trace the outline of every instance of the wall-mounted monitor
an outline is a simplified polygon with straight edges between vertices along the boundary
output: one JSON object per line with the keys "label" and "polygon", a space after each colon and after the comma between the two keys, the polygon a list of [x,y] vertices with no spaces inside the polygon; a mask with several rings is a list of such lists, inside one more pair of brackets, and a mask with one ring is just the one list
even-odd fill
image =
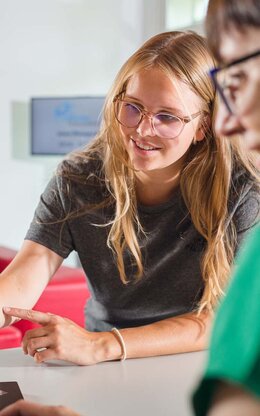
{"label": "wall-mounted monitor", "polygon": [[90,96],[88,97],[66,97],[56,98],[52,97],[36,98],[31,98],[31,153],[34,155],[63,155],[82,147],[93,139],[99,129],[105,97]]}

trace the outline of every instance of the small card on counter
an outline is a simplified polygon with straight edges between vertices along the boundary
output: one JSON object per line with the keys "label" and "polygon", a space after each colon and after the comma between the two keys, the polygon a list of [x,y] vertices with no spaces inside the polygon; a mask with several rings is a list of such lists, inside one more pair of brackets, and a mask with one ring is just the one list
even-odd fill
{"label": "small card on counter", "polygon": [[13,381],[9,382],[0,382],[0,410],[13,403],[23,398],[21,391],[17,382]]}

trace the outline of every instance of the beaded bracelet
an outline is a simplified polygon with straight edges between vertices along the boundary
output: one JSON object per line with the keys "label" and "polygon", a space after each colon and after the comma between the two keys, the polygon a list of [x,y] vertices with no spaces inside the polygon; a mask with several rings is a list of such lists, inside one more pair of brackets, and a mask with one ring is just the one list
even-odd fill
{"label": "beaded bracelet", "polygon": [[118,329],[114,327],[114,328],[111,329],[111,331],[115,336],[120,344],[122,351],[122,356],[120,360],[123,361],[127,358],[126,347],[124,340],[121,334]]}

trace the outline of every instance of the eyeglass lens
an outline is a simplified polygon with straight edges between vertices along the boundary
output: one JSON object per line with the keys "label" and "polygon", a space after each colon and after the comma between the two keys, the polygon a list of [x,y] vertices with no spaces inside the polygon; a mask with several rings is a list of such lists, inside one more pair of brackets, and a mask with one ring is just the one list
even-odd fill
{"label": "eyeglass lens", "polygon": [[215,74],[217,84],[223,95],[224,100],[228,105],[230,109],[234,112],[238,109],[240,100],[239,99],[239,90],[241,87],[241,79],[232,76],[232,69],[230,68],[224,68]]}
{"label": "eyeglass lens", "polygon": [[216,84],[221,96],[229,110],[234,113],[241,110],[240,109],[244,103],[243,98],[245,93],[248,86],[249,74],[255,73],[256,70],[259,75],[259,67],[260,49],[258,51],[240,58],[237,60],[232,62],[224,67],[217,69],[213,75],[215,79]]}
{"label": "eyeglass lens", "polygon": [[[184,126],[184,122],[176,116],[166,113],[161,112],[152,116],[152,124],[156,134],[161,137],[166,138],[174,138],[180,134]],[[116,113],[116,117],[120,124],[124,125],[125,127],[132,128],[137,127],[140,123],[144,115],[141,109],[132,103],[122,100],[117,101],[115,109]]]}

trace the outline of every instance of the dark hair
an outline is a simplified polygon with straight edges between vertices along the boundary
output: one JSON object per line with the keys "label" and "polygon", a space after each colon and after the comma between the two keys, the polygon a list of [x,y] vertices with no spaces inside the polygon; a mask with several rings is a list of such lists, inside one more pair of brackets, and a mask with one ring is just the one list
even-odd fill
{"label": "dark hair", "polygon": [[254,27],[260,29],[260,0],[209,0],[206,19],[206,30],[209,46],[216,58],[221,61],[219,53],[219,46],[221,39],[220,33],[227,31],[232,27],[241,32],[250,27]]}

